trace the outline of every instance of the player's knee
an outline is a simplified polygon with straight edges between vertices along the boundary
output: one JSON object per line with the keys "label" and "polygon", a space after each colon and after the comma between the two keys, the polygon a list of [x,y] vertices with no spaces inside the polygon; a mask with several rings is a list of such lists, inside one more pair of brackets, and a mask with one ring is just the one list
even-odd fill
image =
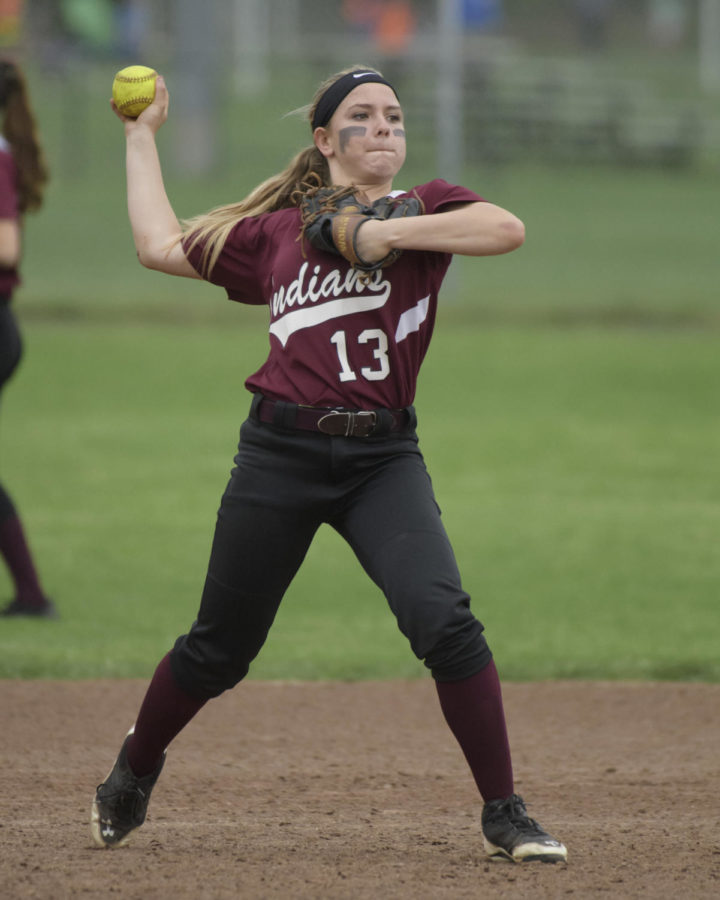
{"label": "player's knee", "polygon": [[489,663],[492,655],[483,632],[483,626],[478,620],[473,618],[452,632],[443,634],[424,656],[424,663],[431,671],[434,678],[439,681],[455,681],[467,678],[477,673]]}
{"label": "player's knee", "polygon": [[408,639],[415,655],[424,662],[438,680],[445,681],[459,680],[476,673],[486,666],[492,657],[484,636],[484,627],[471,611],[469,595],[458,585],[444,583],[434,586],[427,584],[414,584],[414,590],[395,593],[392,598],[400,629]]}
{"label": "player's knee", "polygon": [[192,633],[179,637],[171,653],[171,661],[173,672],[181,688],[193,696],[205,699],[211,699],[232,688],[248,674],[250,661],[242,657],[216,645],[208,646],[201,640],[193,640]]}
{"label": "player's knee", "polygon": [[247,675],[251,663],[259,653],[267,637],[277,606],[276,599],[236,592],[208,578],[203,596],[199,614],[189,633],[178,638],[171,656],[174,672],[181,686],[192,695],[209,699],[233,687]]}

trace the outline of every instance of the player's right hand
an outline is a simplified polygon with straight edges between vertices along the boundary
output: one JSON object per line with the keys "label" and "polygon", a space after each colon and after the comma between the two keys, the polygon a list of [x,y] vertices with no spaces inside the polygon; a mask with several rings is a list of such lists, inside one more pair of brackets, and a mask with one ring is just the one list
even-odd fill
{"label": "player's right hand", "polygon": [[119,111],[114,101],[110,100],[111,107],[116,116],[125,123],[125,134],[130,133],[138,127],[149,127],[153,133],[157,132],[168,118],[169,94],[163,77],[159,74],[156,79],[155,96],[152,103],[141,112],[137,118],[131,118],[124,115]]}

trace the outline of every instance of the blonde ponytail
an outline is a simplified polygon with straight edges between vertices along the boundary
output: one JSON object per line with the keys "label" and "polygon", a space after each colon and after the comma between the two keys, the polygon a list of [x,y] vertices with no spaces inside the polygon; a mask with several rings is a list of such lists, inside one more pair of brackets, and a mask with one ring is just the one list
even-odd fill
{"label": "blonde ponytail", "polygon": [[[295,206],[299,198],[308,185],[317,184],[330,185],[329,167],[325,158],[314,144],[299,152],[282,172],[271,177],[259,185],[246,197],[238,202],[222,206],[183,222],[184,235],[189,238],[188,250],[198,245],[202,245],[201,263],[204,276],[210,274],[232,229],[244,218]],[[356,71],[378,71],[367,67],[354,65],[332,76],[320,85],[310,105],[295,111],[312,122],[315,109],[320,99],[330,86],[346,74]]]}
{"label": "blonde ponytail", "polygon": [[323,184],[328,184],[329,172],[327,161],[314,145],[299,152],[282,172],[269,178],[258,186],[242,201],[220,207],[183,222],[185,234],[191,236],[188,250],[199,244],[203,245],[201,260],[204,275],[211,272],[231,231],[243,218],[294,206],[293,195],[308,181],[319,180]]}

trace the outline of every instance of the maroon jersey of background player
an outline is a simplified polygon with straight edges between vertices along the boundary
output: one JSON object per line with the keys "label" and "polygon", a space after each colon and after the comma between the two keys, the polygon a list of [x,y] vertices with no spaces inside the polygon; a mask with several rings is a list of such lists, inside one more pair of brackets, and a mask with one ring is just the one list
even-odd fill
{"label": "maroon jersey of background player", "polygon": [[[0,220],[9,220],[18,222],[20,216],[18,203],[17,182],[17,168],[8,143],[0,134]],[[8,298],[20,282],[17,263],[8,265],[0,265],[0,296]]]}

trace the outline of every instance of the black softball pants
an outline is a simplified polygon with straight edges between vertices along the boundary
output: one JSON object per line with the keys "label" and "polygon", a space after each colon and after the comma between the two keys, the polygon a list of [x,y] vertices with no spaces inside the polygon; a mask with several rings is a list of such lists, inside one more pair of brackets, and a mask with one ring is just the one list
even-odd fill
{"label": "black softball pants", "polygon": [[[174,676],[185,691],[199,698],[215,697],[241,680],[264,643],[283,596],[301,564],[320,524],[328,523],[347,540],[368,575],[384,593],[401,629],[417,657],[423,660],[437,681],[455,681],[470,677],[485,667],[492,658],[480,623],[470,611],[470,597],[465,593],[414,430],[381,438],[338,437],[307,431],[290,431],[249,419],[242,425],[236,462],[221,502],[200,609],[190,631],[177,640],[170,657]],[[344,598],[338,597],[339,616]]]}

